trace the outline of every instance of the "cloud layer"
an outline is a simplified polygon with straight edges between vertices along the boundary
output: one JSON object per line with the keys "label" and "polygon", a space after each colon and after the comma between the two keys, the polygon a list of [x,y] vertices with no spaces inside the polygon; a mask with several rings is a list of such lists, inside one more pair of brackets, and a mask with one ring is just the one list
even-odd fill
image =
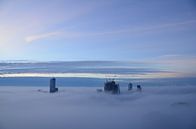
{"label": "cloud layer", "polygon": [[[170,64],[167,63],[170,61],[164,62],[167,64],[161,63],[157,60],[156,62],[150,62],[152,61],[146,62],[130,62],[108,61],[87,61],[65,62],[25,62],[23,61],[22,63],[18,62],[14,63],[13,61],[12,63],[4,62],[0,63],[0,76],[3,77],[75,77],[96,78],[161,78],[176,77],[180,77],[195,76],[195,72],[191,72],[190,70],[185,69],[184,70],[182,66],[181,69],[175,68],[175,64],[174,63]],[[173,59],[172,62],[174,61]]]}

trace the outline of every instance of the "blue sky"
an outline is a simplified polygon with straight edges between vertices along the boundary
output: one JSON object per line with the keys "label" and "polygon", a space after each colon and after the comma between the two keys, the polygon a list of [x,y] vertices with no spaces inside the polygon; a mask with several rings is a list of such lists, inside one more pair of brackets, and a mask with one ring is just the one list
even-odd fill
{"label": "blue sky", "polygon": [[182,68],[190,71],[195,68],[196,56],[196,35],[196,2],[193,0],[123,0],[51,0],[44,1],[38,0],[0,0],[0,60],[27,60],[50,61],[67,61],[90,60],[103,60],[132,61],[161,62],[161,64],[170,64],[171,68],[180,69]]}

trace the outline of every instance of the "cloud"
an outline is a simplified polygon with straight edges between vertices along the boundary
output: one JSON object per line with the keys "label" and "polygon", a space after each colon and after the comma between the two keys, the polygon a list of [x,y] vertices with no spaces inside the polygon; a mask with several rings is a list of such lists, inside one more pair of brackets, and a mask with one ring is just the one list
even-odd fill
{"label": "cloud", "polygon": [[107,78],[124,79],[129,79],[150,78],[154,78],[177,77],[181,77],[178,73],[170,72],[161,72],[159,73],[154,73],[138,74],[110,74],[94,73],[17,73],[3,74],[1,75],[0,73],[0,77],[72,77],[89,78]]}
{"label": "cloud", "polygon": [[56,36],[60,36],[61,34],[61,38],[71,38],[86,37],[99,36],[116,35],[128,33],[142,33],[151,32],[155,32],[169,28],[179,27],[183,27],[187,25],[195,24],[196,22],[196,20],[190,20],[188,21],[179,22],[173,23],[169,23],[157,25],[145,27],[130,28],[126,29],[122,29],[110,31],[95,32],[95,31],[90,32],[80,31],[66,31],[62,30],[57,32],[51,32],[45,33],[38,35],[34,35],[26,37],[25,40],[27,42],[32,42],[41,39],[45,39],[50,38]]}
{"label": "cloud", "polygon": [[155,32],[166,29],[167,28],[178,27],[182,27],[186,25],[188,25],[196,23],[196,20],[192,20],[188,21],[172,23],[162,24],[153,26],[143,27],[144,28],[139,27],[131,29],[125,29],[110,31],[97,32],[91,31],[93,32],[77,31],[67,31],[63,30],[56,32],[51,32],[35,35],[27,36],[25,39],[25,41],[29,43],[35,41],[43,39],[47,39],[52,37],[59,36],[65,38],[87,37],[96,36],[100,36],[115,35],[127,33],[140,33],[151,32]]}
{"label": "cloud", "polygon": [[196,76],[196,69],[195,71],[196,65],[196,56],[186,55],[165,55],[161,56],[147,61],[155,64],[163,69],[166,69],[170,71],[177,71],[183,75],[186,76]]}
{"label": "cloud", "polygon": [[46,33],[37,35],[27,36],[25,39],[26,42],[31,43],[31,42],[43,39],[54,37],[62,33],[60,32],[49,32],[51,33]]}
{"label": "cloud", "polygon": [[78,37],[90,36],[91,34],[79,32],[67,31],[59,31],[55,32],[51,32],[39,34],[32,35],[25,37],[25,41],[29,43],[36,42],[37,40],[41,40],[50,39],[55,37],[62,38],[67,38],[65,39],[70,38],[68,39],[73,38],[77,38],[75,37],[79,38]]}
{"label": "cloud", "polygon": [[196,56],[179,55],[164,55],[162,56],[161,56],[157,58],[157,62],[164,64],[173,65],[179,64],[187,66],[189,63],[189,66],[196,66]]}
{"label": "cloud", "polygon": [[[75,62],[50,62],[28,63],[8,63],[4,62],[1,67],[1,62],[0,65],[0,71],[1,75],[0,77],[55,77],[74,77],[95,78],[154,78],[175,77],[180,77],[184,75],[177,71],[169,71],[172,69],[164,70],[159,69],[155,68],[152,68],[154,64],[154,62],[150,69],[150,67],[143,64],[147,64],[149,62],[129,62],[99,61],[79,61]],[[143,67],[141,66],[139,65],[143,65]]]}

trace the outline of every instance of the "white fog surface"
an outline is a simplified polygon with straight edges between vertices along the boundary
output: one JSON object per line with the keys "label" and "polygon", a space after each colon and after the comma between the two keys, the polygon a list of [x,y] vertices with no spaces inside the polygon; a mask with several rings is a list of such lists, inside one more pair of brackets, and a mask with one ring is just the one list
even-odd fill
{"label": "white fog surface", "polygon": [[142,92],[136,92],[136,88],[132,91],[128,92],[126,88],[127,87],[121,88],[121,95],[115,95],[107,94],[103,92],[99,93],[96,91],[97,87],[59,87],[59,92],[50,94],[47,87],[12,87],[0,86],[0,129],[196,129],[196,86],[163,86],[143,87]]}

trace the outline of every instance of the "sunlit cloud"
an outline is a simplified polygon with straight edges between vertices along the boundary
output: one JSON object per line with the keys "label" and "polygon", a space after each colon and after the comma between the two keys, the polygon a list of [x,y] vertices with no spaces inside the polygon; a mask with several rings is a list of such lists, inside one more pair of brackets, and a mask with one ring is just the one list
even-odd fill
{"label": "sunlit cloud", "polygon": [[121,79],[139,79],[158,78],[162,78],[177,77],[181,77],[183,76],[178,73],[174,73],[168,72],[169,73],[163,72],[165,73],[154,73],[138,74],[109,74],[93,73],[20,73],[4,74],[0,74],[0,77],[71,77],[88,78],[100,78],[104,79],[108,78]]}
{"label": "sunlit cloud", "polygon": [[25,39],[25,41],[29,43],[34,41],[48,38],[54,37],[62,33],[58,32],[50,32],[52,33],[48,33],[37,35],[27,36]]}

